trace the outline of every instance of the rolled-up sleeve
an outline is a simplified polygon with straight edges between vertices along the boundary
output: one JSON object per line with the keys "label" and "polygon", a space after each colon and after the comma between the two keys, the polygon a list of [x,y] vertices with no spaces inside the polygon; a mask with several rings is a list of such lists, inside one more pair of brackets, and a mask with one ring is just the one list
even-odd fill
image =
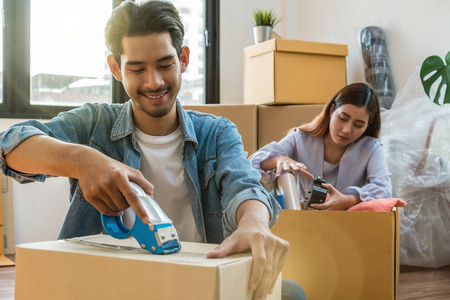
{"label": "rolled-up sleeve", "polygon": [[30,121],[25,123],[24,123],[13,126],[8,129],[0,134],[0,166],[2,171],[5,175],[10,177],[21,183],[33,182],[38,181],[42,182],[46,180],[47,175],[43,174],[27,174],[16,171],[8,167],[5,157],[8,154],[13,150],[21,143],[27,139],[33,136],[38,135],[44,135],[45,133],[36,127],[32,126],[36,121]]}
{"label": "rolled-up sleeve", "polygon": [[217,172],[215,177],[217,186],[221,186],[223,192],[222,197],[223,216],[222,220],[224,233],[224,237],[228,236],[237,229],[237,221],[236,216],[239,206],[244,202],[248,200],[257,200],[263,203],[268,209],[270,216],[269,227],[273,226],[277,219],[281,209],[276,201],[261,185],[259,181],[261,177],[258,171],[252,167],[246,157],[240,137],[235,125],[227,120],[220,131],[220,138],[218,138],[217,151],[218,158]]}
{"label": "rolled-up sleeve", "polygon": [[49,176],[45,174],[27,174],[15,171],[7,166],[5,156],[15,149],[17,146],[30,137],[38,135],[45,135],[53,137],[64,142],[81,143],[86,143],[87,135],[90,131],[94,107],[93,105],[88,104],[84,106],[67,112],[61,113],[56,117],[44,123],[37,120],[31,120],[19,123],[10,127],[6,130],[0,133],[0,167],[4,174],[11,177],[21,183],[25,183],[37,181],[44,181]]}
{"label": "rolled-up sleeve", "polygon": [[236,217],[237,211],[240,205],[244,202],[248,200],[258,200],[262,202],[267,208],[270,213],[270,218],[269,227],[271,227],[276,223],[278,216],[281,211],[281,208],[273,197],[273,196],[263,189],[256,188],[252,188],[243,191],[237,194],[227,206],[224,211],[223,223],[224,231],[224,236],[226,237],[236,230],[238,225]]}
{"label": "rolled-up sleeve", "polygon": [[276,169],[268,170],[263,170],[261,166],[262,162],[272,157],[283,156],[289,156],[288,151],[282,146],[286,146],[291,149],[292,142],[287,140],[292,138],[292,134],[278,143],[276,142],[272,142],[264,146],[248,158],[252,165],[252,167],[259,171],[261,175],[261,182],[266,185],[271,184],[276,178]]}

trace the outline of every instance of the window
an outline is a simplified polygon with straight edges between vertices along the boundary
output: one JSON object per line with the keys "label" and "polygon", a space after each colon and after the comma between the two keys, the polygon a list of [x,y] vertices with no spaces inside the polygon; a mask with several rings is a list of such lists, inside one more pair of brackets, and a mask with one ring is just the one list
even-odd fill
{"label": "window", "polygon": [[[3,30],[0,30],[0,70],[3,70]],[[3,71],[1,71],[0,74],[0,104],[3,104],[3,87],[2,89],[3,83]],[[2,13],[0,16],[1,20],[1,24],[4,24],[3,11],[3,3],[4,2],[0,1],[0,10]]]}
{"label": "window", "polygon": [[[194,105],[206,103],[218,103],[218,94],[212,95],[208,90],[203,87],[213,84],[218,84],[210,74],[206,74],[204,69],[206,54],[207,51],[209,56],[213,56],[218,58],[218,54],[212,54],[218,49],[218,43],[214,45],[217,49],[211,49],[214,41],[207,39],[212,37],[212,32],[217,32],[216,28],[211,30],[213,26],[218,26],[218,18],[214,18],[215,22],[213,25],[207,23],[207,14],[212,15],[214,5],[218,5],[217,1],[191,0],[192,1],[178,0],[172,0],[172,2],[178,10],[182,19],[185,29],[184,45],[188,45],[191,51],[188,69],[183,75],[183,81],[179,95],[180,101],[184,104]],[[211,62],[216,67],[219,65]],[[209,10],[205,9],[205,6],[208,6]],[[204,33],[211,32],[210,35]],[[209,101],[204,101],[207,97]],[[135,0],[139,2],[143,0]],[[200,32],[197,28],[201,28]]]}
{"label": "window", "polygon": [[[51,118],[61,111],[68,110],[88,102],[110,103],[127,101],[128,97],[121,86],[111,75],[106,61],[107,51],[104,41],[104,27],[113,7],[119,5],[122,0],[79,0],[75,1],[41,0],[3,0],[3,31],[0,31],[3,55],[2,73],[0,103],[0,116],[19,118]],[[219,26],[218,15],[218,0],[192,0],[186,6],[186,1],[174,0],[174,4],[179,10],[184,22],[190,30],[185,32],[185,41],[189,41],[191,52],[189,71],[183,74],[183,81],[179,96],[183,104],[218,103],[219,88],[218,69],[218,30]],[[197,31],[199,27],[205,29],[201,32]]]}
{"label": "window", "polygon": [[111,14],[112,9],[111,0],[79,0],[71,2],[50,0],[32,0],[30,8],[30,66],[31,84],[30,105],[63,106],[78,106],[88,102],[111,103],[111,86],[112,78],[106,61],[107,51],[104,40],[103,28]]}

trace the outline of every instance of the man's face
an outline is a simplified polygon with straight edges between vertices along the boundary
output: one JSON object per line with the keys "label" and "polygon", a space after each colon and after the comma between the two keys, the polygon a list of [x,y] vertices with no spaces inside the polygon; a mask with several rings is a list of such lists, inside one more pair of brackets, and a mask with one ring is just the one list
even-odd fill
{"label": "man's face", "polygon": [[111,66],[110,60],[108,60],[113,74],[118,80],[122,81],[124,87],[133,102],[133,115],[137,122],[142,121],[149,116],[156,118],[161,118],[167,115],[176,115],[174,104],[176,98],[179,92],[181,84],[181,75],[186,69],[188,63],[189,53],[189,49],[184,46],[180,60],[176,51],[172,44],[171,37],[167,31],[163,33],[153,33],[145,36],[125,37],[122,40],[123,52],[121,56],[121,64],[119,70],[116,62],[116,66]]}

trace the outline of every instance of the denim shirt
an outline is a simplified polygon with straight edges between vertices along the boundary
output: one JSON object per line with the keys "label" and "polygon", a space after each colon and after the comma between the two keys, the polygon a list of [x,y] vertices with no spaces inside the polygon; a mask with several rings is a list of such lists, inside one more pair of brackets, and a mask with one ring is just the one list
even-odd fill
{"label": "denim shirt", "polygon": [[[182,156],[185,172],[186,183],[193,213],[198,231],[204,242],[219,243],[237,229],[236,213],[240,204],[249,199],[256,199],[265,204],[270,213],[270,227],[276,222],[280,209],[274,198],[260,186],[260,173],[253,168],[247,159],[240,136],[235,125],[225,118],[193,111],[185,111],[177,99],[177,113],[182,131]],[[133,130],[134,126],[130,99],[126,104],[90,104],[61,114],[49,121],[44,123],[34,120],[24,122],[11,127],[0,134],[0,146],[1,152],[0,165],[4,174],[22,183],[46,180],[47,174],[24,174],[9,168],[6,163],[5,156],[24,140],[34,135],[45,134],[65,142],[87,145],[110,157],[139,170],[141,156]],[[67,238],[104,233],[99,212],[89,203],[84,198],[77,179],[70,178],[70,205],[60,232],[59,238]]]}

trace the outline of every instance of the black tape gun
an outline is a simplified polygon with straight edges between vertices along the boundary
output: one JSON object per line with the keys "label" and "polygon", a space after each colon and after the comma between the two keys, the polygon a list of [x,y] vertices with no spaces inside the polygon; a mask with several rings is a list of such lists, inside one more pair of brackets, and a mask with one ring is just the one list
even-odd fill
{"label": "black tape gun", "polygon": [[305,204],[305,208],[312,207],[309,205],[314,204],[321,204],[325,202],[326,200],[328,190],[321,185],[327,181],[319,176],[314,178],[312,183],[310,184],[309,189],[307,192]]}

